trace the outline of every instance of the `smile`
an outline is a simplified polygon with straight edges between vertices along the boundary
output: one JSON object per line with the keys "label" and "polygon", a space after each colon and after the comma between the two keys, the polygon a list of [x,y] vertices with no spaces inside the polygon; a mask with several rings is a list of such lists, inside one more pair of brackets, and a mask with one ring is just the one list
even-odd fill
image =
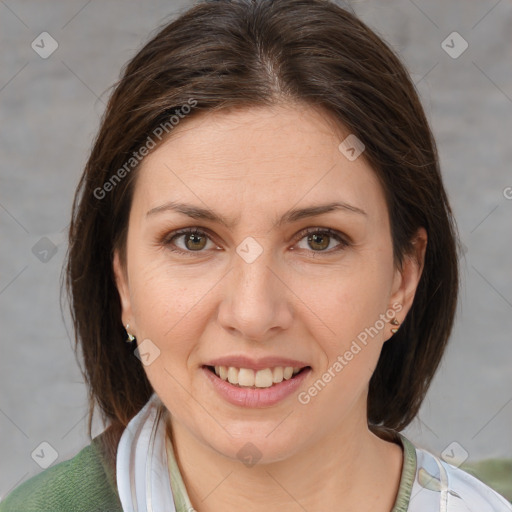
{"label": "smile", "polygon": [[207,366],[207,368],[223,380],[239,387],[258,388],[267,388],[280,383],[284,380],[289,380],[307,367],[299,368],[301,367],[280,366],[262,369],[256,371],[248,368],[241,368],[221,366]]}
{"label": "smile", "polygon": [[218,395],[226,401],[237,406],[255,408],[269,407],[275,405],[297,391],[312,370],[310,366],[302,367],[284,367],[264,368],[256,371],[251,369],[220,366],[202,366],[203,373]]}

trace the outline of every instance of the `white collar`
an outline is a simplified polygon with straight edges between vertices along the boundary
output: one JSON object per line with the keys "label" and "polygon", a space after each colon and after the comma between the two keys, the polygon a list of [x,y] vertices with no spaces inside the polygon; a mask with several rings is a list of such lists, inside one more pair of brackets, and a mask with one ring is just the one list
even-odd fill
{"label": "white collar", "polygon": [[163,511],[176,512],[169,474],[166,446],[166,425],[164,419],[165,406],[154,392],[147,403],[129,423],[122,435],[119,443],[116,459],[117,485],[123,512],[158,512]]}

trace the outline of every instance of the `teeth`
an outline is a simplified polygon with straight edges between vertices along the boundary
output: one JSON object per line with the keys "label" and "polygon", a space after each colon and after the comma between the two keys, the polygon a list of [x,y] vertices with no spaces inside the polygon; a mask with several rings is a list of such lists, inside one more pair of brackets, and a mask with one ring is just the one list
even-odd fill
{"label": "teeth", "polygon": [[[226,367],[225,366],[221,366],[219,367],[215,367],[215,370],[218,376],[219,375],[223,380],[227,380],[228,371]],[[219,371],[217,371],[217,368],[219,368]]]}
{"label": "teeth", "polygon": [[285,367],[284,370],[284,379],[287,380],[288,380],[292,377],[293,373],[293,368],[291,367]]}
{"label": "teeth", "polygon": [[247,387],[254,386],[255,382],[255,373],[253,370],[249,369],[241,368],[238,372],[238,384],[241,386],[245,386]]}
{"label": "teeth", "polygon": [[282,367],[268,368],[256,371],[251,369],[220,366],[215,366],[215,373],[222,379],[232,384],[242,387],[248,387],[267,388],[286,380],[291,379],[293,375],[297,374],[301,369],[300,367]]}
{"label": "teeth", "polygon": [[239,371],[238,369],[233,367],[229,367],[228,369],[227,378],[228,381],[233,384],[238,384],[238,377]]}
{"label": "teeth", "polygon": [[275,367],[273,371],[273,383],[277,383],[282,382],[283,378],[283,371],[284,373],[283,367]]}
{"label": "teeth", "polygon": [[271,369],[267,367],[267,369],[260,370],[255,373],[255,386],[259,388],[264,388],[273,386],[273,373]]}

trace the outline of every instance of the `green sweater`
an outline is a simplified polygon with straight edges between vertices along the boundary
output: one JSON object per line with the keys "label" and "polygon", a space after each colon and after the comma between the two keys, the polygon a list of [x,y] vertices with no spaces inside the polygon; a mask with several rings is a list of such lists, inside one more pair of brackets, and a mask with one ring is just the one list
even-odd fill
{"label": "green sweater", "polygon": [[12,491],[0,504],[0,512],[123,512],[113,472],[108,466],[100,448],[101,434],[92,440],[91,444],[83,449],[72,459],[59,463],[47,469],[24,482]]}

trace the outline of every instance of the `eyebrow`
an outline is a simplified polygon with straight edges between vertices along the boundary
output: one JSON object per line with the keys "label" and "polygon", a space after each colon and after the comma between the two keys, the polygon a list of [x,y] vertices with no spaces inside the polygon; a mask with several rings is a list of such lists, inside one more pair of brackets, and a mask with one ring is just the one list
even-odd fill
{"label": "eyebrow", "polygon": [[[362,209],[344,202],[337,201],[326,204],[307,207],[299,209],[295,208],[285,212],[281,218],[274,222],[273,228],[282,226],[283,224],[292,223],[302,219],[317,216],[335,211],[342,211],[367,216],[367,213]],[[160,213],[170,211],[174,211],[192,218],[207,220],[221,224],[230,230],[240,220],[230,221],[223,216],[208,209],[193,205],[174,201],[170,201],[162,205],[149,210],[146,215],[151,216]]]}

